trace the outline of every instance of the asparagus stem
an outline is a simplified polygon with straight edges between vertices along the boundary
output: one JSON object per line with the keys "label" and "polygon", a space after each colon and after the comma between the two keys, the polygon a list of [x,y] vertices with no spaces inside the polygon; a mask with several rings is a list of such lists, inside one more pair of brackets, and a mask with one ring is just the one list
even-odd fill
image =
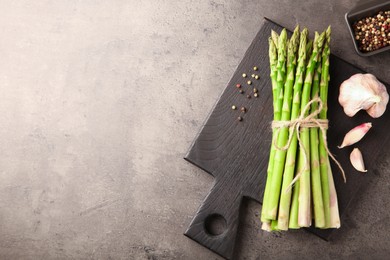
{"label": "asparagus stem", "polygon": [[274,231],[278,231],[279,230],[278,225],[278,221],[276,220],[272,220],[271,223],[271,230]]}
{"label": "asparagus stem", "polygon": [[[325,228],[325,221],[322,189],[321,184],[321,178],[319,158],[319,151],[318,128],[310,128],[309,132],[310,134],[310,151],[311,173],[311,181],[313,209],[314,215],[315,226],[319,228]],[[318,98],[319,92],[319,85],[321,70],[321,64],[320,61],[314,76],[312,88],[312,99]],[[314,103],[310,106],[312,107],[311,111],[312,113],[318,110],[318,103]]]}
{"label": "asparagus stem", "polygon": [[[278,39],[277,56],[277,75],[276,88],[274,92],[274,120],[278,121],[281,117],[281,113],[283,97],[283,88],[286,76],[286,62],[287,50],[286,46],[287,42],[287,33],[285,29],[283,29]],[[269,185],[269,192],[265,194],[263,201],[263,206],[262,215],[263,219],[276,220],[277,209],[278,203],[278,196],[275,200],[275,195],[276,191],[273,187],[272,182],[274,178],[274,174],[272,170],[271,175],[271,179]],[[275,160],[275,156],[271,157],[269,161]],[[275,165],[275,162],[273,161],[272,164]],[[266,206],[264,209],[264,201]]]}
{"label": "asparagus stem", "polygon": [[265,222],[262,222],[262,224],[261,229],[269,232],[272,231],[271,226],[271,222],[269,221]]}
{"label": "asparagus stem", "polygon": [[[302,161],[303,169],[300,176],[299,204],[298,220],[298,224],[303,227],[307,227],[311,225],[311,219],[310,204],[311,198],[310,194],[311,190],[310,183],[310,165],[307,165],[308,160],[310,163],[310,152],[309,154],[310,141],[309,128],[303,128],[300,132],[301,145],[300,150],[299,156],[298,160]],[[316,67],[319,56],[319,52],[322,47],[325,35],[325,34],[318,35],[316,31],[313,46],[313,50],[307,67],[305,80],[302,93],[301,104],[301,111],[305,108],[308,103],[310,99],[311,87],[313,79],[313,75]],[[307,116],[307,113],[304,115]]]}
{"label": "asparagus stem", "polygon": [[[300,185],[300,181],[299,179],[294,183],[293,190],[291,206],[291,211],[289,221],[289,228],[294,229],[299,229],[300,227],[298,223],[299,200],[299,193]],[[302,161],[298,161],[297,164],[297,168],[295,172],[298,173],[302,170]]]}
{"label": "asparagus stem", "polygon": [[[278,220],[279,229],[284,230],[288,228],[289,223],[289,219],[291,199],[292,190],[289,187],[293,179],[294,175],[295,165],[297,146],[297,136],[295,132],[293,132],[293,136],[289,147],[288,147],[284,169],[279,209]],[[303,83],[305,69],[306,59],[306,48],[307,36],[308,32],[306,28],[301,32],[300,39],[298,58],[298,64],[296,70],[295,80],[293,88],[291,115],[291,120],[297,119],[299,115],[300,111],[300,103],[301,91]]]}
{"label": "asparagus stem", "polygon": [[[324,138],[324,133],[326,136],[326,129],[323,134],[322,130],[319,133],[319,143],[320,168],[321,176],[322,192],[324,208],[325,228],[331,228],[330,209],[330,191],[328,173],[332,174],[331,168],[328,168],[328,155],[325,147]],[[326,32],[326,39],[323,52],[322,53],[322,67],[320,87],[320,97],[323,104],[323,108],[319,116],[320,119],[327,119],[327,112],[328,108],[327,106],[328,92],[329,72],[330,38],[331,28],[329,26]]]}
{"label": "asparagus stem", "polygon": [[291,208],[291,212],[289,218],[289,228],[292,229],[299,229],[300,227],[298,223],[298,212],[299,204],[298,206],[299,188],[299,180],[297,180],[294,184],[292,197]]}
{"label": "asparagus stem", "polygon": [[[268,166],[267,173],[267,177],[263,199],[261,218],[261,222],[270,222],[265,218],[265,214],[267,207],[267,199],[269,196],[270,189],[269,189],[273,166],[274,162],[273,157],[274,159],[275,150],[274,143],[276,135],[274,130],[272,134],[272,139],[271,148]],[[276,46],[272,38],[270,36],[269,41],[269,51],[270,71],[270,75],[272,84],[273,98],[273,104],[275,104],[277,97],[277,51]],[[272,227],[266,225],[263,227],[267,230]],[[272,34],[278,36],[272,29]],[[274,116],[274,120],[280,120],[280,118],[275,118]]]}
{"label": "asparagus stem", "polygon": [[333,228],[339,228],[340,226],[340,219],[338,206],[338,202],[337,195],[335,187],[332,173],[330,165],[329,156],[327,161],[328,169],[328,175],[330,194],[330,227]]}

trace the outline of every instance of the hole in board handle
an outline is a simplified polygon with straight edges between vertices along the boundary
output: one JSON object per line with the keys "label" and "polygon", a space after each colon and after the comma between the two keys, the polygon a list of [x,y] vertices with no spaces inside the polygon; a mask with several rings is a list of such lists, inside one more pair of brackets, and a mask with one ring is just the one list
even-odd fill
{"label": "hole in board handle", "polygon": [[218,214],[210,214],[205,220],[204,226],[206,233],[212,236],[217,236],[223,234],[227,229],[227,224],[226,220],[222,215]]}

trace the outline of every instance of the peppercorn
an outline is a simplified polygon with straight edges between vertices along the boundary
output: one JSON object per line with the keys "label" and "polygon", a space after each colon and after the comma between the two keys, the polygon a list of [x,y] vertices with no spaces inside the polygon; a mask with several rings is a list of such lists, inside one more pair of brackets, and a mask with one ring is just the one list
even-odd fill
{"label": "peppercorn", "polygon": [[243,119],[240,115],[237,119],[238,121],[242,121]]}
{"label": "peppercorn", "polygon": [[241,112],[245,113],[246,112],[246,108],[245,107],[241,107]]}
{"label": "peppercorn", "polygon": [[245,93],[244,92],[244,90],[240,89],[239,92],[241,94]]}

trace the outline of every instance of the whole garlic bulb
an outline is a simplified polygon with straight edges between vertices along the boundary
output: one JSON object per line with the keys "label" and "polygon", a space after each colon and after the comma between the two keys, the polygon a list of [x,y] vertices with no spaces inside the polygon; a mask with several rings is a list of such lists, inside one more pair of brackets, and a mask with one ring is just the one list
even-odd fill
{"label": "whole garlic bulb", "polygon": [[385,112],[387,104],[389,100],[389,96],[387,92],[386,88],[382,83],[378,81],[374,75],[370,74],[363,74],[359,73],[354,75],[348,79],[343,82],[340,87],[339,100],[340,105],[343,107],[344,111],[347,115],[351,117],[355,115],[356,113],[362,109],[367,111],[367,112],[371,117],[376,118],[380,117]]}

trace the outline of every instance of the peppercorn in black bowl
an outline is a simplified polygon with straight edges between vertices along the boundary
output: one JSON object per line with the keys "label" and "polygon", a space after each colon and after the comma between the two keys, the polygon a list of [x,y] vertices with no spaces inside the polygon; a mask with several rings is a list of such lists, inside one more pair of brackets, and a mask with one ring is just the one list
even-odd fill
{"label": "peppercorn in black bowl", "polygon": [[355,48],[358,54],[362,56],[370,56],[390,49],[390,1],[385,1],[381,0],[376,4],[372,2],[356,7],[345,15],[345,18],[354,43]]}

